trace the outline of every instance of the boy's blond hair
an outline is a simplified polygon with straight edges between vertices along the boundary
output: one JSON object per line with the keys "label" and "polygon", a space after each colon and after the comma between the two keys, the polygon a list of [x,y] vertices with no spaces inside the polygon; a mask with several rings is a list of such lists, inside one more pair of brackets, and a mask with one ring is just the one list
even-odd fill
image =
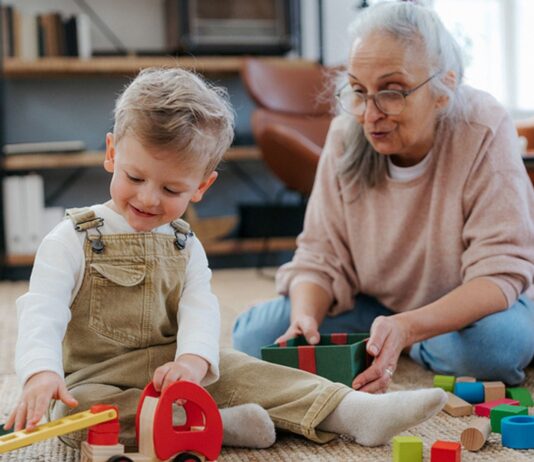
{"label": "boy's blond hair", "polygon": [[177,68],[148,68],[141,71],[138,75],[124,90],[117,100],[114,111],[115,124],[114,129],[115,145],[128,133],[133,134],[144,146],[162,148],[171,152],[180,153],[184,160],[205,165],[205,173],[209,174],[216,168],[233,139],[234,112],[228,100],[227,92],[222,88],[211,85],[195,73]]}

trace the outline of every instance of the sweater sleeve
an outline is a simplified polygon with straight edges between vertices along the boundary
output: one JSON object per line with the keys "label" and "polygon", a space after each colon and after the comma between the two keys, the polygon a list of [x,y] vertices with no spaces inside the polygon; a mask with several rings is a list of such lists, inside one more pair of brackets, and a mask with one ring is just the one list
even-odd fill
{"label": "sweater sleeve", "polygon": [[465,222],[462,238],[465,248],[462,258],[462,278],[464,282],[480,277],[486,277],[493,281],[502,291],[510,305],[525,291],[531,286],[534,276],[534,193],[522,161],[515,148],[516,135],[512,122],[509,116],[505,116],[493,134],[489,132],[483,143],[479,154],[470,172],[465,185],[463,206]]}
{"label": "sweater sleeve", "polygon": [[190,258],[187,265],[185,282],[179,303],[177,345],[176,358],[184,354],[195,354],[206,360],[210,365],[208,372],[201,385],[206,386],[218,380],[219,376],[219,348],[220,326],[220,314],[218,301],[211,289],[211,274],[205,252],[199,240],[195,238],[192,242]]}
{"label": "sweater sleeve", "polygon": [[291,287],[301,282],[312,282],[323,288],[331,297],[333,301],[328,314],[337,314],[352,308],[354,296],[358,289],[357,277],[347,237],[347,229],[345,217],[345,207],[337,171],[337,162],[343,151],[343,119],[339,117],[332,122],[320,160],[312,192],[307,207],[303,231],[297,239],[297,249],[293,260],[280,268],[276,276],[277,291],[287,296]]}
{"label": "sweater sleeve", "polygon": [[52,371],[63,377],[62,350],[62,342],[71,314],[69,307],[73,291],[83,266],[83,253],[77,236],[70,222],[64,221],[45,237],[37,252],[30,280],[28,292],[17,299],[18,331],[15,359],[15,367],[20,384],[24,384],[31,375],[43,371]]}

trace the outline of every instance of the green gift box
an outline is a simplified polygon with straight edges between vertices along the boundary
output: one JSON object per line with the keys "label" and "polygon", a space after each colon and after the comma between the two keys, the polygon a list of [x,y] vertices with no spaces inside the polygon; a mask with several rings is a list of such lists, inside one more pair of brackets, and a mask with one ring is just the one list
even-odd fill
{"label": "green gift box", "polygon": [[308,344],[304,336],[299,336],[284,342],[266,346],[261,349],[262,360],[307,371],[324,377],[334,382],[339,382],[351,387],[354,377],[370,365],[372,358],[366,353],[366,343],[369,337],[369,333],[354,333],[350,334],[339,334],[321,335],[319,344],[312,345]]}

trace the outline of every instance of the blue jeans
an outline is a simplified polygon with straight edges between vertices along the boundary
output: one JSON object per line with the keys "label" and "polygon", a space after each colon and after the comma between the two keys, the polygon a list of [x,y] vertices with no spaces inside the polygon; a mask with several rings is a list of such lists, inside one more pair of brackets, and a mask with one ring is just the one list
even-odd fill
{"label": "blue jeans", "polygon": [[[440,335],[412,345],[410,357],[419,364],[438,373],[459,376],[473,376],[481,380],[499,380],[511,385],[517,385],[525,379],[524,369],[534,358],[534,302],[523,295],[511,307],[504,311],[487,316],[461,330]],[[253,307],[238,317],[233,328],[233,347],[252,356],[260,357],[261,347],[272,343],[287,330],[290,320],[290,303],[288,297],[280,297]],[[369,332],[372,322],[377,316],[394,314],[390,310],[382,305],[376,299],[360,294],[357,298],[357,308],[333,317],[326,317],[320,328],[320,333],[325,334],[340,332]]]}

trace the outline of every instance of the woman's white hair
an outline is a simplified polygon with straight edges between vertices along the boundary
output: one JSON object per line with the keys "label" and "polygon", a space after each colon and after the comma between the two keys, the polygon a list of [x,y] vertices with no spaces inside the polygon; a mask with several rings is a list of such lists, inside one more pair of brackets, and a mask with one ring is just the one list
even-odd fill
{"label": "woman's white hair", "polygon": [[[363,10],[349,27],[352,43],[359,38],[364,38],[374,32],[387,33],[404,44],[406,48],[423,48],[429,67],[429,76],[436,73],[439,75],[428,83],[435,95],[447,95],[448,103],[438,115],[443,122],[451,122],[464,119],[465,107],[461,89],[464,72],[464,68],[461,49],[455,39],[445,27],[436,13],[429,8],[410,2],[382,2]],[[364,136],[363,129],[357,123],[349,135],[346,154],[341,162],[340,171],[343,176],[351,175],[351,179],[367,187],[374,187],[384,179],[387,171],[386,158],[375,152]],[[456,80],[455,85],[447,84],[443,78],[450,72],[454,73]]]}

